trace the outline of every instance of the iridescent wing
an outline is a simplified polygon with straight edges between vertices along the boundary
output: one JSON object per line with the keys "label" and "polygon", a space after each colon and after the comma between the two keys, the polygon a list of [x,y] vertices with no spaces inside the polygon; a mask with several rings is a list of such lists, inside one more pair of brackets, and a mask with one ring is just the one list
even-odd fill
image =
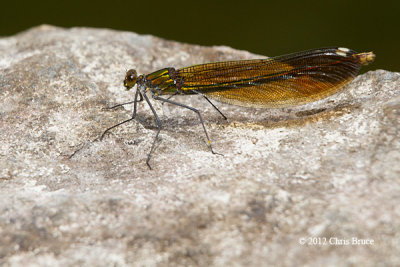
{"label": "iridescent wing", "polygon": [[266,59],[219,62],[196,65],[183,68],[177,70],[177,76],[183,80],[183,85],[180,90],[189,92],[194,90],[209,97],[223,102],[242,106],[272,108],[295,106],[322,99],[339,91],[356,76],[361,66],[373,62],[374,56],[373,52],[363,53],[358,53],[348,48],[324,48],[312,50]]}

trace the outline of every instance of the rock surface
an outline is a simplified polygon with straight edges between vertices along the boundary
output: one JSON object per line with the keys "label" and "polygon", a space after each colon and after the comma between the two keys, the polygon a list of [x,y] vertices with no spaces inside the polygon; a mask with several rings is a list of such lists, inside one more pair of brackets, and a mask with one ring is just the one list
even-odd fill
{"label": "rock surface", "polygon": [[[155,133],[154,119],[147,105],[139,103],[138,119],[115,129],[100,142],[98,138],[106,128],[130,117],[133,107],[129,105],[113,110],[103,109],[114,104],[133,100],[133,92],[124,91],[122,81],[126,68],[136,68],[141,73],[148,73],[167,66],[180,67],[203,62],[257,57],[248,53],[224,47],[202,47],[163,40],[159,38],[109,30],[80,28],[64,29],[48,26],[40,26],[14,36],[0,39],[0,265],[22,266],[33,265],[54,266],[83,265],[89,266],[164,265],[200,266],[323,265],[400,265],[400,235],[400,74],[379,70],[360,75],[341,93],[324,100],[297,108],[269,110],[244,108],[216,103],[229,120],[223,120],[207,102],[198,97],[175,97],[177,101],[196,107],[201,111],[215,150],[224,156],[211,154],[207,148],[202,128],[193,112],[168,105],[154,104],[163,122],[163,129],[151,162],[153,170],[147,168],[145,161]],[[353,244],[353,238],[373,240],[373,244]]]}

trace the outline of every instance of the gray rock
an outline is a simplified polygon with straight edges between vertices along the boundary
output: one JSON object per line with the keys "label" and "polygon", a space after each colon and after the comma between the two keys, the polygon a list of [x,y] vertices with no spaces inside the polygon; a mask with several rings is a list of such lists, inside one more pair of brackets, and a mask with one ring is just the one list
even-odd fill
{"label": "gray rock", "polygon": [[[210,154],[201,126],[193,112],[176,107],[154,103],[163,122],[163,129],[151,162],[154,170],[150,171],[144,163],[156,130],[153,116],[147,105],[139,103],[138,119],[112,130],[101,142],[98,138],[106,128],[130,117],[133,107],[129,105],[113,110],[103,109],[114,104],[133,100],[133,92],[124,91],[122,82],[126,68],[135,68],[141,73],[148,73],[164,67],[180,67],[203,62],[253,58],[258,56],[226,47],[203,47],[167,41],[151,36],[110,30],[81,28],[64,29],[48,26],[40,26],[14,36],[0,39],[0,117],[0,264],[18,266],[36,265],[53,266],[83,265],[100,266],[210,265],[214,266],[309,265],[400,265],[400,211],[398,203],[400,194],[400,74],[382,70],[372,71],[359,76],[341,93],[320,101],[300,107],[271,110],[245,108],[215,103],[229,119],[225,121],[203,98],[177,96],[176,100],[200,109],[215,150],[224,156]],[[374,244],[354,245],[352,238],[373,240]],[[307,244],[299,244],[303,237]]]}

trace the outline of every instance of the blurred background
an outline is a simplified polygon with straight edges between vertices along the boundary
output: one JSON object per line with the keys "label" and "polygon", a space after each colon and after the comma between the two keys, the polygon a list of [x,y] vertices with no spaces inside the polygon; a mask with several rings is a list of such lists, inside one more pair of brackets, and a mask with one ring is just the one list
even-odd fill
{"label": "blurred background", "polygon": [[341,46],[348,47],[360,52],[374,51],[377,56],[375,63],[362,70],[381,69],[400,72],[400,1],[351,1],[347,0],[325,1],[298,1],[294,0],[278,1],[240,1],[234,0],[226,1],[210,0],[194,1],[172,1],[164,0],[140,1],[102,0],[92,1],[72,0],[68,1],[39,0],[35,1],[8,1],[1,3],[0,36],[8,36],[41,24],[48,24],[64,27],[74,27],[79,26],[115,29],[153,35],[167,39],[201,45],[224,45],[262,55],[273,56],[324,46]]}

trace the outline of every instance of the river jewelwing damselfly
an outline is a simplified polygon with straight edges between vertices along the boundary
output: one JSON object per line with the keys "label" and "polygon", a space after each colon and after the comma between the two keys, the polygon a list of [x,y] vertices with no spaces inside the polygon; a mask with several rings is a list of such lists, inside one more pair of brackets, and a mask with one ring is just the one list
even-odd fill
{"label": "river jewelwing damselfly", "polygon": [[235,105],[258,108],[276,108],[296,106],[322,99],[340,91],[343,87],[354,79],[362,65],[366,65],[372,62],[376,56],[371,52],[359,53],[347,48],[339,47],[328,47],[290,54],[266,59],[245,60],[218,62],[195,65],[178,69],[172,68],[165,68],[146,75],[138,76],[136,70],[131,69],[126,72],[124,83],[125,88],[129,90],[137,84],[137,89],[133,101],[111,107],[112,108],[127,104],[134,104],[134,109],[132,117],[105,130],[100,139],[110,130],[120,125],[135,119],[137,112],[137,103],[145,100],[149,106],[155,118],[158,129],[146,161],[147,166],[151,169],[149,162],[160,132],[162,124],[146,93],[150,93],[153,99],[179,106],[194,111],[197,115],[205,133],[210,150],[214,154],[209,137],[199,110],[161,96],[168,95],[190,95],[197,94],[203,96],[219,113],[226,118],[212,103],[208,98]]}

